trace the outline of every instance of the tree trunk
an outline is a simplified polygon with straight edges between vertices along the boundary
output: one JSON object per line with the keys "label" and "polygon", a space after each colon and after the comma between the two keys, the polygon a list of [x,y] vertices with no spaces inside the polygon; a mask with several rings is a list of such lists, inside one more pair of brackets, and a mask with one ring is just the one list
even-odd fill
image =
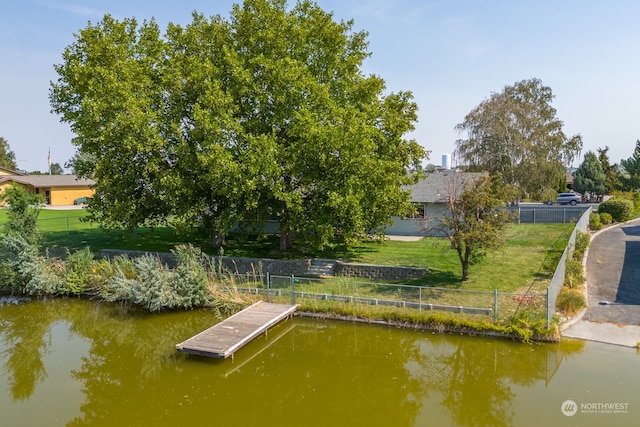
{"label": "tree trunk", "polygon": [[216,232],[215,233],[214,232],[210,241],[211,246],[216,247],[214,248],[219,248],[225,245],[225,237],[224,233]]}
{"label": "tree trunk", "polygon": [[291,231],[289,224],[281,222],[280,227],[280,251],[286,251],[291,250],[293,247]]}
{"label": "tree trunk", "polygon": [[463,282],[469,280],[469,269],[471,254],[472,251],[468,243],[467,245],[466,243],[464,253],[461,257],[462,275],[461,279]]}
{"label": "tree trunk", "polygon": [[464,260],[461,264],[462,268],[462,275],[461,280],[464,281],[468,281],[469,279],[469,271],[468,273],[469,268],[469,264],[468,260]]}

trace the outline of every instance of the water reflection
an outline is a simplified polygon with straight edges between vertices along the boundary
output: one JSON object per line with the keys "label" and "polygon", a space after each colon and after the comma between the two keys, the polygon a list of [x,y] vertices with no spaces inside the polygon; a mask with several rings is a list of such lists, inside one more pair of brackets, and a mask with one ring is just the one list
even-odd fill
{"label": "water reflection", "polygon": [[437,401],[447,408],[455,425],[476,426],[512,426],[514,413],[512,403],[515,396],[513,385],[530,386],[537,382],[548,384],[564,359],[583,349],[583,342],[577,341],[562,346],[537,344],[527,345],[497,340],[477,339],[470,346],[468,340],[453,340],[445,336],[434,335],[427,340],[421,341],[418,345],[418,355],[410,362],[408,367],[416,377],[421,377],[426,394],[438,395]]}
{"label": "water reflection", "polygon": [[[0,344],[2,369],[13,402],[23,402],[37,409],[47,397],[35,391],[47,384],[47,370],[60,369],[50,365],[46,356],[61,351],[57,339],[51,339],[54,326],[63,326],[68,334],[82,339],[64,342],[80,362],[68,373],[83,397],[75,404],[80,408],[60,421],[60,425],[76,426],[95,425],[166,425],[196,423],[215,419],[215,424],[240,425],[291,425],[294,419],[305,425],[422,425],[427,421],[437,424],[506,426],[515,424],[514,402],[523,388],[548,387],[564,361],[581,353],[585,347],[582,341],[573,341],[557,345],[525,345],[502,340],[449,336],[383,327],[298,319],[281,324],[240,351],[234,361],[209,359],[177,353],[174,345],[215,322],[214,314],[205,311],[153,314],[132,313],[120,306],[80,300],[52,300],[0,306]],[[10,419],[15,407],[8,403],[2,410]],[[54,425],[43,413],[41,424]]]}

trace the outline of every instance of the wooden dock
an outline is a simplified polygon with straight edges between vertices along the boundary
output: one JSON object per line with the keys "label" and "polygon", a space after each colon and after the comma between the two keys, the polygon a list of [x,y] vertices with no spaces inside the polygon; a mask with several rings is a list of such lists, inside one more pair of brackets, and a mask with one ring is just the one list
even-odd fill
{"label": "wooden dock", "polygon": [[260,301],[237,313],[208,329],[176,345],[177,351],[198,355],[217,358],[227,358],[231,356],[239,349],[257,337],[282,320],[292,315],[297,310],[297,305],[277,304]]}

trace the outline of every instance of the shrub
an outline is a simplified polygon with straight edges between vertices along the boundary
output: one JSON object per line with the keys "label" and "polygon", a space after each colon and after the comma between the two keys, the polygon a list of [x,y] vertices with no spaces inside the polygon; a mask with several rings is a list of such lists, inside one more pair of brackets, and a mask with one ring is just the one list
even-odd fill
{"label": "shrub", "polygon": [[36,207],[44,201],[42,195],[31,193],[26,190],[21,186],[10,186],[0,196],[0,201],[8,202],[7,215],[7,220],[3,226],[5,235],[16,235],[21,237],[29,244],[37,244],[40,239],[40,235],[36,226],[40,210]]}
{"label": "shrub", "polygon": [[72,253],[67,252],[67,261],[65,267],[64,278],[68,293],[75,294],[79,294],[89,289],[92,285],[92,278],[94,259],[93,254],[88,247]]}
{"label": "shrub", "polygon": [[640,214],[640,192],[634,191],[625,192],[617,191],[612,192],[613,199],[618,200],[628,200],[632,202],[634,206],[634,215]]}
{"label": "shrub", "polygon": [[7,261],[2,261],[0,264],[0,290],[5,291],[9,291],[12,293],[16,292],[20,292],[22,286],[21,279],[17,272],[12,268],[12,264]]}
{"label": "shrub", "polygon": [[63,293],[65,288],[59,265],[49,261],[48,256],[41,256],[38,252],[38,246],[28,241],[20,235],[6,235],[3,240],[4,245],[9,250],[12,255],[9,259],[9,263],[12,269],[16,274],[16,278],[20,285],[20,291],[34,295],[52,295]]}
{"label": "shrub", "polygon": [[633,218],[635,209],[632,201],[624,199],[611,199],[601,203],[598,208],[598,212],[601,216],[603,213],[607,213],[611,215],[613,221],[618,222],[624,222],[629,220]]}
{"label": "shrub", "polygon": [[608,225],[613,223],[613,219],[611,215],[612,214],[606,213],[608,212],[604,212],[598,216],[600,216],[600,219],[603,225]]}
{"label": "shrub", "polygon": [[200,250],[191,246],[179,246],[173,252],[177,260],[177,267],[172,270],[163,265],[159,259],[150,255],[146,255],[133,260],[134,275],[126,262],[116,265],[113,274],[100,289],[101,296],[109,301],[127,301],[141,306],[150,311],[158,311],[166,309],[189,308],[206,305],[210,298],[209,284],[203,258]]}
{"label": "shrub", "polygon": [[602,220],[601,222],[602,216],[598,213],[592,212],[589,219],[589,229],[596,231],[602,229],[603,225]]}
{"label": "shrub", "polygon": [[578,261],[582,261],[582,259],[590,243],[590,237],[588,234],[578,231],[577,231],[576,235],[575,246],[573,254],[573,259]]}
{"label": "shrub", "polygon": [[564,284],[570,288],[579,287],[584,283],[582,262],[577,260],[573,259],[567,261],[566,266],[565,277]]}
{"label": "shrub", "polygon": [[567,315],[572,315],[574,314],[586,305],[585,300],[583,295],[580,291],[573,289],[568,289],[564,288],[561,292],[558,297],[557,302],[557,306]]}

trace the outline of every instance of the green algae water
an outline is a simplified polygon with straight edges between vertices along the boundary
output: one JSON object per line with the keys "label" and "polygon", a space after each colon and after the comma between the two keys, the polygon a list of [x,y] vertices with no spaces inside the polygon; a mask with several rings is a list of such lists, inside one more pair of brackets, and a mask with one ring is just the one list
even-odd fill
{"label": "green algae water", "polygon": [[640,356],[636,350],[572,340],[556,344],[522,344],[504,340],[445,335],[378,326],[296,318],[282,323],[238,352],[233,360],[217,360],[177,353],[175,345],[218,321],[213,313],[201,310],[174,313],[140,314],[115,304],[75,299],[57,299],[45,301],[22,301],[6,298],[0,300],[0,426],[209,426],[481,426],[598,425],[635,426],[640,418]]}

